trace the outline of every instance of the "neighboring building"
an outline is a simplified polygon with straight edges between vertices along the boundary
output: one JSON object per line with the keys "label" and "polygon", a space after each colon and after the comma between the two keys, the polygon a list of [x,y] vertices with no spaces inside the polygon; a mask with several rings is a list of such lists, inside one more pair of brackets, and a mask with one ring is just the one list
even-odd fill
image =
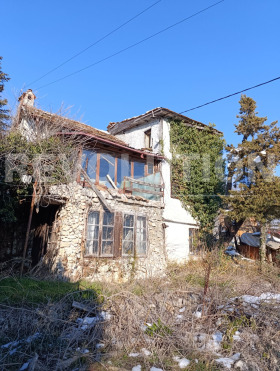
{"label": "neighboring building", "polygon": [[128,279],[132,276],[139,278],[163,274],[168,260],[182,262],[187,260],[191,252],[192,233],[200,227],[188,211],[183,208],[180,200],[173,198],[171,194],[171,183],[170,120],[182,120],[186,125],[195,126],[200,131],[205,125],[164,108],[158,108],[140,116],[117,123],[111,123],[108,127],[109,133],[89,126],[33,107],[35,97],[31,89],[21,96],[15,125],[30,141],[39,134],[42,138],[50,127],[59,126],[59,134],[66,136],[74,135],[85,140],[78,157],[76,172],[73,176],[73,181],[68,184],[49,187],[48,196],[42,200],[44,206],[48,205],[49,213],[39,211],[40,218],[34,216],[33,231],[33,241],[30,247],[30,255],[35,265],[39,260],[56,274],[68,279],[75,280],[80,278],[117,280]]}

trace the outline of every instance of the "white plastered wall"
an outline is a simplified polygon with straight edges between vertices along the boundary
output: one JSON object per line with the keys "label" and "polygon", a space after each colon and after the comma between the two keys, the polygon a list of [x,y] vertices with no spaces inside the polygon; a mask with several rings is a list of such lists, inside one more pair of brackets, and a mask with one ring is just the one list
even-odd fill
{"label": "white plastered wall", "polygon": [[162,128],[164,149],[164,154],[167,160],[162,163],[162,175],[165,183],[164,202],[163,218],[166,225],[165,234],[165,240],[167,255],[169,260],[180,262],[188,259],[189,255],[189,228],[198,228],[198,225],[196,221],[192,216],[182,205],[181,201],[171,197],[171,167],[169,162],[172,158],[172,154],[170,150],[170,123],[163,119],[162,124]]}
{"label": "white plastered wall", "polygon": [[160,129],[160,120],[156,120],[129,129],[124,133],[117,134],[116,136],[134,148],[139,149],[145,148],[145,131],[151,129],[151,133],[152,149],[154,153],[160,153],[160,140],[161,136]]}

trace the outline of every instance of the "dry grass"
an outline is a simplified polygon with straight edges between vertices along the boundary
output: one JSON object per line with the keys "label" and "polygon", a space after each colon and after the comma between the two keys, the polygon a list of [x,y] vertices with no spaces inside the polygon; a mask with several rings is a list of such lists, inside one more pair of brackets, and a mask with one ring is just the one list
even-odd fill
{"label": "dry grass", "polygon": [[[0,297],[0,358],[1,370],[17,370],[26,362],[34,360],[34,370],[102,370],[118,368],[131,370],[133,366],[141,364],[143,370],[149,370],[153,366],[168,370],[178,370],[178,363],[172,357],[188,358],[191,362],[186,370],[217,370],[221,368],[214,360],[218,357],[213,352],[212,335],[218,331],[222,333],[223,339],[217,352],[224,357],[228,357],[237,352],[241,352],[241,360],[245,362],[249,370],[279,370],[280,358],[280,317],[279,304],[270,302],[256,306],[244,305],[240,299],[229,300],[244,295],[259,295],[264,292],[280,293],[280,283],[279,270],[271,266],[265,267],[261,273],[256,265],[251,263],[236,263],[214,251],[202,262],[190,262],[184,266],[171,265],[165,278],[159,279],[152,279],[121,284],[107,283],[90,284],[85,282],[80,283],[79,287],[66,288],[67,294],[60,288],[59,295],[48,294],[48,301],[31,303],[28,298],[21,303],[12,301],[11,297],[5,301]],[[96,324],[85,329],[77,322],[77,318],[100,315],[101,310],[111,314],[110,320],[103,319]],[[90,307],[90,312],[82,311],[72,307],[73,299]],[[209,286],[205,296],[205,273],[210,264]],[[11,341],[21,341],[17,346],[1,347]],[[239,341],[233,339],[236,331],[241,332]],[[197,318],[194,313],[204,310],[201,318]],[[149,356],[143,354],[143,347],[150,352]],[[103,343],[104,348],[96,349],[98,343]],[[138,353],[138,357],[130,357],[129,353]],[[30,342],[26,341],[29,336],[33,336]],[[14,348],[18,348],[14,353],[10,354]],[[86,348],[89,353],[82,353]],[[44,298],[44,291],[40,291]]]}

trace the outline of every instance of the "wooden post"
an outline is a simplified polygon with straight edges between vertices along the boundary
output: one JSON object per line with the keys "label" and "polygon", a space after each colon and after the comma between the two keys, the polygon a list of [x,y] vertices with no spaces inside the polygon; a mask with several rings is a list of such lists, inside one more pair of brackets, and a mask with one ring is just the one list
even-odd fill
{"label": "wooden post", "polygon": [[266,256],[266,246],[267,230],[267,226],[265,222],[263,222],[261,226],[261,230],[260,247],[260,258],[261,264],[265,262]]}
{"label": "wooden post", "polygon": [[20,277],[22,277],[23,270],[26,256],[27,248],[29,237],[32,219],[33,212],[34,208],[36,193],[37,182],[36,180],[33,186],[33,192],[32,199],[31,203],[29,216],[26,234],[25,242],[23,251],[23,255],[21,267],[20,272]]}

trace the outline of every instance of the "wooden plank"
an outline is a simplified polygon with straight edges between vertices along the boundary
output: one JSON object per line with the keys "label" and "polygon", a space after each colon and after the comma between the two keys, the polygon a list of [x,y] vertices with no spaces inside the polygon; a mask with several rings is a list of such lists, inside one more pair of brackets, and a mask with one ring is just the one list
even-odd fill
{"label": "wooden plank", "polygon": [[84,304],[74,301],[73,300],[72,307],[73,307],[80,310],[87,312],[91,312],[95,309]]}
{"label": "wooden plank", "polygon": [[145,163],[144,168],[144,175],[147,176],[148,174],[148,165],[149,164]]}
{"label": "wooden plank", "polygon": [[117,174],[118,162],[118,158],[116,155],[115,160],[115,165],[114,180],[116,187],[117,185]]}
{"label": "wooden plank", "polygon": [[121,256],[122,248],[122,240],[123,226],[122,213],[120,212],[116,212],[115,215],[114,234],[114,257],[117,258]]}
{"label": "wooden plank", "polygon": [[89,177],[85,171],[81,167],[81,171],[87,181],[90,185],[93,190],[96,194],[99,199],[105,208],[111,212],[113,212],[113,210],[99,190],[97,188],[91,181]]}
{"label": "wooden plank", "polygon": [[143,193],[153,194],[156,195],[163,196],[163,192],[157,191],[146,190],[137,188],[133,188],[132,191],[132,192]]}
{"label": "wooden plank", "polygon": [[[82,156],[83,150],[81,146],[79,149],[79,150],[77,163],[81,165],[82,163]],[[80,178],[81,172],[79,167],[77,167],[76,170],[77,174],[76,172],[76,177],[78,184],[81,180],[81,176]]]}
{"label": "wooden plank", "polygon": [[131,176],[133,179],[134,175],[134,162],[132,159],[131,164]]}
{"label": "wooden plank", "polygon": [[150,187],[159,188],[164,188],[164,185],[163,184],[161,185],[150,183],[149,183],[128,177],[124,177],[124,180],[126,180],[136,184],[150,186]]}
{"label": "wooden plank", "polygon": [[108,180],[114,189],[118,189],[116,185],[113,181],[109,174],[106,175],[106,176]]}
{"label": "wooden plank", "polygon": [[97,153],[97,160],[96,175],[96,184],[99,184],[99,180],[100,166],[100,153]]}

